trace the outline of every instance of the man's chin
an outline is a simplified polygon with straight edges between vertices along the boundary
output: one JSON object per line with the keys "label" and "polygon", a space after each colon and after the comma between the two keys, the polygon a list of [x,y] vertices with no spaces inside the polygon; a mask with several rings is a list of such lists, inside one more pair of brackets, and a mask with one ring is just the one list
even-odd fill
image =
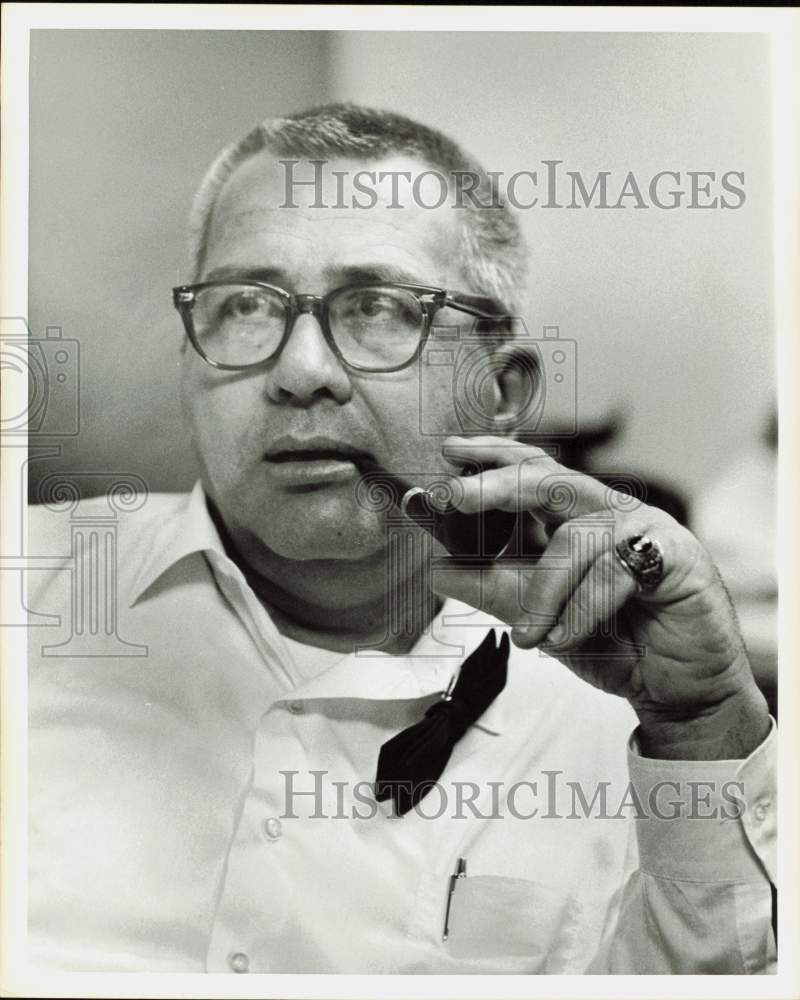
{"label": "man's chin", "polygon": [[355,506],[352,500],[312,493],[300,493],[293,496],[289,505],[278,510],[267,508],[251,521],[256,536],[261,539],[270,551],[281,558],[298,561],[328,560],[357,561],[367,559],[383,551],[386,545],[386,532],[376,514],[364,511]]}
{"label": "man's chin", "polygon": [[355,562],[369,560],[379,555],[384,547],[382,539],[379,544],[369,543],[362,537],[354,538],[347,532],[342,538],[318,537],[314,536],[292,537],[285,536],[276,542],[270,540],[268,546],[274,554],[283,559],[301,562],[328,562],[332,561]]}

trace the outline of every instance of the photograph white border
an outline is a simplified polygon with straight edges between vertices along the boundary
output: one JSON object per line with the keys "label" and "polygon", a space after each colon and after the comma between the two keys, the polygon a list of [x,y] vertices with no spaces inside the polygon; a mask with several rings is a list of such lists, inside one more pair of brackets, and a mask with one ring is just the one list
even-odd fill
{"label": "photograph white border", "polygon": [[[798,526],[798,314],[798,216],[800,89],[800,11],[776,8],[513,7],[178,4],[4,4],[2,11],[2,147],[0,316],[27,316],[28,90],[29,31],[38,28],[450,31],[711,32],[758,32],[770,35],[773,85],[774,239],[777,376],[779,395],[779,682],[781,717],[779,760],[779,919],[781,943],[778,974],[758,977],[435,976],[268,975],[55,973],[30,973],[23,964],[26,904],[27,715],[24,629],[5,629],[2,635],[2,837],[0,917],[0,989],[5,996],[98,997],[498,997],[795,997],[800,995],[800,951],[790,943],[800,941],[798,786],[800,751],[800,701],[797,669],[800,545]],[[24,472],[25,446],[2,449],[2,528],[0,555],[23,552],[19,478]],[[23,412],[27,398],[27,378],[3,370],[2,414]],[[14,599],[5,580],[0,596],[6,608]]]}

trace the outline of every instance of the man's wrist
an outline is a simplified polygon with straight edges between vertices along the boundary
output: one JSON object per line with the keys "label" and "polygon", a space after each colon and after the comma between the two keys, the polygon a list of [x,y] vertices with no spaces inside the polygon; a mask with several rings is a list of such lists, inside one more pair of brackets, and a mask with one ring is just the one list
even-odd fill
{"label": "man's wrist", "polygon": [[767,703],[755,683],[726,698],[723,702],[692,717],[683,719],[666,718],[651,714],[640,716],[640,726],[637,735],[641,752],[645,757],[668,760],[738,760],[747,758],[766,738],[770,730],[770,719]]}

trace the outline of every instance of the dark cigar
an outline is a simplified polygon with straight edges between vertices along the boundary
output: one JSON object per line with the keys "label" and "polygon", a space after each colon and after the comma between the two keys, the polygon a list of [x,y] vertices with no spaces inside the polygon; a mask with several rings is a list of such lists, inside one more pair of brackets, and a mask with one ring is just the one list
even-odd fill
{"label": "dark cigar", "polygon": [[512,537],[517,519],[517,513],[494,509],[471,514],[463,513],[452,505],[439,502],[431,491],[413,484],[402,477],[367,459],[358,459],[359,470],[369,477],[370,482],[380,483],[390,492],[395,507],[431,534],[454,556],[467,557],[482,561],[491,561],[499,557],[507,547]]}

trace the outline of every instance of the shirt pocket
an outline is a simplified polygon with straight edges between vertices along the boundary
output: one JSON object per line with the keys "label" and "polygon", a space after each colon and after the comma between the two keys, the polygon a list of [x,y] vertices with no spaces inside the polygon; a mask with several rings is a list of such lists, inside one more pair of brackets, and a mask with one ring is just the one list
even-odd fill
{"label": "shirt pocket", "polygon": [[457,879],[450,905],[447,940],[442,940],[450,877],[426,872],[422,877],[417,896],[414,931],[440,950],[443,966],[450,964],[453,971],[491,973],[559,973],[582,970],[574,968],[579,915],[578,899],[566,887],[513,877],[480,875]]}

